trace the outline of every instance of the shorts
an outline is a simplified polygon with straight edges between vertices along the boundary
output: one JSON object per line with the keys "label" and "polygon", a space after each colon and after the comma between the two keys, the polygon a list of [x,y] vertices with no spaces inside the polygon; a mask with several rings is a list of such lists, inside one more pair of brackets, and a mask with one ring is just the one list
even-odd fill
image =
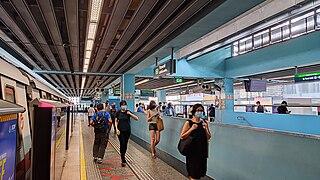
{"label": "shorts", "polygon": [[149,131],[152,130],[153,130],[157,131],[158,129],[157,128],[157,124],[153,123],[150,123],[149,126]]}

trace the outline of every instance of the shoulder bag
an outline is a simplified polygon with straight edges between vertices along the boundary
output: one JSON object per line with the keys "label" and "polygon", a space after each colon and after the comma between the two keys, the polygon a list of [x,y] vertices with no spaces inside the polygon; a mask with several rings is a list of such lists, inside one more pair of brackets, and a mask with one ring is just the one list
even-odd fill
{"label": "shoulder bag", "polygon": [[158,131],[163,131],[164,130],[164,126],[163,119],[159,117],[157,121],[157,127]]}

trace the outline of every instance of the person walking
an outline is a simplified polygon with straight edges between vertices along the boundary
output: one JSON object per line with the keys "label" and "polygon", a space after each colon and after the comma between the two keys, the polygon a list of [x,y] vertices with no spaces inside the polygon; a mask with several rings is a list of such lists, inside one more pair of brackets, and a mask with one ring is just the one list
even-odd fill
{"label": "person walking", "polygon": [[209,110],[209,120],[210,122],[214,122],[215,116],[215,106],[212,104],[211,104],[208,110]]}
{"label": "person walking", "polygon": [[[116,105],[114,102],[111,106],[110,113],[112,121],[112,123],[114,130],[115,135],[116,133],[115,118],[117,110],[116,109]],[[111,127],[110,128],[111,130]]]}
{"label": "person walking", "polygon": [[204,119],[204,107],[200,104],[194,104],[192,112],[193,118],[185,123],[181,132],[181,139],[184,139],[191,135],[192,139],[192,147],[193,145],[192,152],[186,156],[186,166],[189,178],[192,179],[199,179],[205,176],[207,169],[208,147],[208,142],[211,137],[210,129],[208,127],[208,123],[202,119]]}
{"label": "person walking", "polygon": [[112,122],[110,114],[108,112],[104,112],[103,109],[104,109],[103,104],[101,104],[101,103],[97,105],[97,108],[98,112],[92,116],[90,123],[94,128],[95,137],[94,142],[93,149],[93,153],[94,161],[100,164],[102,163],[102,160],[104,156],[106,147],[107,147],[108,139],[109,135],[108,124]]}
{"label": "person walking", "polygon": [[137,121],[138,121],[138,117],[128,110],[127,109],[127,102],[124,100],[123,99],[120,103],[121,110],[117,111],[115,118],[116,130],[120,143],[121,164],[122,167],[126,166],[126,163],[125,154],[127,150],[127,146],[128,142],[131,132],[130,122],[130,118],[132,118]]}
{"label": "person walking", "polygon": [[61,115],[61,108],[57,108],[56,111],[56,115],[58,123],[58,127],[60,127]]}
{"label": "person walking", "polygon": [[151,138],[151,142],[150,145],[152,154],[152,158],[156,158],[155,152],[155,148],[156,146],[160,141],[160,132],[157,127],[157,122],[160,117],[160,113],[158,109],[157,110],[156,106],[157,108],[156,103],[155,101],[150,101],[149,107],[151,108],[148,110],[147,111],[147,120],[149,123],[149,130]]}
{"label": "person walking", "polygon": [[92,117],[95,113],[95,108],[94,110],[93,104],[90,104],[90,106],[88,110],[88,126],[90,126],[90,121],[92,118]]}

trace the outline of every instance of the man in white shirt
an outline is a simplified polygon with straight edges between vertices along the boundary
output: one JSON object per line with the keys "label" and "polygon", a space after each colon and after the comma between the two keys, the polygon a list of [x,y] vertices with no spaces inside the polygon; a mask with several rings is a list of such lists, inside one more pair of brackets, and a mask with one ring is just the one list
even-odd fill
{"label": "man in white shirt", "polygon": [[92,117],[95,113],[95,108],[94,110],[93,104],[90,104],[90,106],[88,110],[88,126],[90,126],[90,121]]}

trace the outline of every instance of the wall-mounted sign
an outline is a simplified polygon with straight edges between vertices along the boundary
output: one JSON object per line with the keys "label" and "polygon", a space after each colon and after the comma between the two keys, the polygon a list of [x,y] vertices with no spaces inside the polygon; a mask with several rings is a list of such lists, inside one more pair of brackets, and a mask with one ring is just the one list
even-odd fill
{"label": "wall-mounted sign", "polygon": [[305,82],[316,81],[320,81],[320,72],[315,72],[311,73],[299,74],[295,75],[294,80],[295,78],[295,82]]}
{"label": "wall-mounted sign", "polygon": [[154,97],[154,91],[152,90],[140,90],[140,95],[146,97]]}
{"label": "wall-mounted sign", "polygon": [[180,83],[184,82],[184,80],[181,76],[181,78],[175,78],[175,83]]}
{"label": "wall-mounted sign", "polygon": [[120,89],[115,89],[113,94],[116,95],[120,95],[121,91]]}
{"label": "wall-mounted sign", "polygon": [[157,76],[162,76],[169,75],[175,73],[175,60],[171,59],[159,65],[154,68],[154,75]]}

